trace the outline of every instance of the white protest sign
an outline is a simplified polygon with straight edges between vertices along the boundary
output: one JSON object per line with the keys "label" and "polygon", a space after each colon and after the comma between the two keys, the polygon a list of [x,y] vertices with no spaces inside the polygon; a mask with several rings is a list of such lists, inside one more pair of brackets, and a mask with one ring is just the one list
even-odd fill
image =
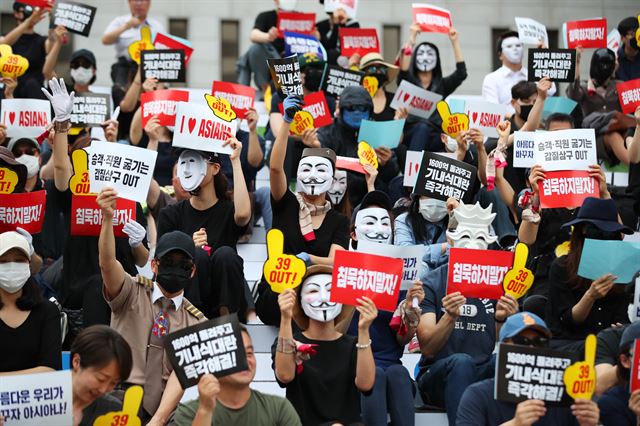
{"label": "white protest sign", "polygon": [[0,121],[6,125],[6,136],[10,138],[32,137],[36,137],[42,134],[51,120],[50,112],[51,108],[49,101],[34,99],[2,99],[0,108],[2,112],[2,118]]}
{"label": "white protest sign", "polygon": [[229,133],[235,137],[237,126],[237,120],[227,121],[215,116],[209,107],[191,103],[180,102],[177,107],[176,118],[173,141],[172,143],[173,147],[180,147],[189,149],[228,154],[232,153],[231,146],[223,147],[222,144],[227,139],[226,135]]}
{"label": "white protest sign", "polygon": [[73,416],[71,374],[70,370],[53,372],[8,376],[0,376],[0,416],[4,417],[4,426],[26,426],[41,425],[64,426],[73,424]]}
{"label": "white protest sign", "polygon": [[467,114],[469,118],[469,128],[477,128],[483,133],[485,137],[498,137],[496,126],[504,119],[507,109],[506,105],[501,105],[479,100],[471,100],[466,102],[465,107],[465,114]]}
{"label": "white protest sign", "polygon": [[620,45],[621,40],[621,36],[618,30],[616,29],[612,29],[607,36],[607,47],[613,51],[616,55],[617,57],[617,52]]}
{"label": "white protest sign", "polygon": [[400,84],[390,105],[394,109],[396,110],[402,107],[407,108],[409,114],[428,119],[435,111],[437,102],[442,100],[442,96],[436,93],[425,90],[404,80]]}
{"label": "white protest sign", "polygon": [[156,163],[157,151],[137,147],[102,141],[92,141],[88,156],[88,164],[90,183],[90,191],[97,194],[105,187],[110,187],[116,190],[120,198],[132,200],[142,203],[146,202],[146,199]]}
{"label": "white protest sign", "polygon": [[407,290],[412,287],[415,280],[419,280],[422,268],[422,258],[424,251],[424,245],[402,246],[398,246],[386,244],[376,243],[369,241],[363,240],[358,242],[357,252],[359,252],[395,258],[403,259],[403,277],[401,285],[401,290]]}
{"label": "white protest sign", "polygon": [[568,129],[548,132],[536,132],[534,135],[534,156],[535,164],[543,165],[546,171],[571,170],[589,170],[589,165],[597,164],[596,143],[595,129]]}
{"label": "white protest sign", "polygon": [[325,12],[332,13],[338,9],[343,9],[346,13],[349,18],[354,19],[356,18],[358,5],[358,0],[325,0],[324,4],[325,8]]}
{"label": "white protest sign", "polygon": [[515,17],[516,26],[518,31],[518,37],[523,44],[539,45],[541,38],[545,46],[549,46],[546,26],[530,18],[519,17]]}
{"label": "white protest sign", "polygon": [[422,160],[423,155],[423,151],[406,151],[406,157],[404,171],[403,182],[403,186],[413,188],[415,185]]}
{"label": "white protest sign", "polygon": [[514,132],[513,151],[513,161],[512,163],[514,168],[531,168],[536,164],[534,160],[534,136],[535,132],[525,132],[517,131]]}
{"label": "white protest sign", "polygon": [[635,281],[634,297],[633,310],[629,316],[630,321],[634,322],[640,319],[640,276]]}

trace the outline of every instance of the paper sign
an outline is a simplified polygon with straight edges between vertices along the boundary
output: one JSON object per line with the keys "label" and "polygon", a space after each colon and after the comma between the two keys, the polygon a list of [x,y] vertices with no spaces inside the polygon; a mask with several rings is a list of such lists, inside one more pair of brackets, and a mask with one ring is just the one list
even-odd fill
{"label": "paper sign", "polygon": [[352,252],[344,250],[339,250],[335,253],[330,301],[349,305],[358,306],[357,299],[364,296],[368,297],[373,300],[377,309],[392,312],[396,310],[403,273],[403,260],[358,252]]}
{"label": "paper sign", "polygon": [[402,107],[407,108],[409,114],[426,119],[429,119],[435,110],[438,102],[442,100],[442,96],[436,93],[425,90],[404,80],[400,84],[390,105],[390,107],[396,110]]}
{"label": "paper sign", "polygon": [[633,114],[638,106],[640,106],[640,79],[637,79],[619,83],[616,86],[618,93],[620,103],[623,113],[628,114]]}
{"label": "paper sign", "polygon": [[221,97],[217,97],[207,94],[204,95],[204,96],[208,106],[211,110],[215,116],[227,122],[231,122],[237,118],[237,115],[233,109],[229,101]]}
{"label": "paper sign", "polygon": [[97,10],[95,7],[66,0],[62,1],[58,0],[52,12],[53,16],[53,22],[54,26],[63,26],[70,32],[78,34],[87,37],[89,36],[93,21]]}
{"label": "paper sign", "polygon": [[581,206],[584,200],[588,197],[599,197],[599,188],[597,179],[590,176],[588,171],[554,171],[552,172],[546,172],[546,177],[543,181],[539,182],[539,190],[540,206],[543,208],[572,208]]}
{"label": "paper sign", "polygon": [[469,128],[478,128],[485,136],[498,138],[496,127],[504,118],[507,110],[505,105],[496,104],[484,101],[471,100],[466,102],[465,107],[465,113],[469,118]]}
{"label": "paper sign", "polygon": [[397,259],[402,259],[403,263],[403,272],[401,286],[401,290],[407,290],[411,288],[416,280],[420,279],[422,268],[422,259],[424,252],[424,245],[400,246],[377,243],[365,240],[358,240],[357,252],[366,253],[390,257]]}
{"label": "paper sign", "polygon": [[363,72],[354,71],[331,65],[326,65],[322,79],[321,90],[327,94],[336,97],[340,96],[342,92],[346,87],[353,86],[361,86],[364,76]]}
{"label": "paper sign", "polygon": [[27,70],[29,66],[29,62],[28,59],[20,55],[12,53],[12,46],[5,44],[0,44],[0,73],[3,78],[16,78],[22,76]]}
{"label": "paper sign", "polygon": [[89,93],[90,92],[75,94],[72,113],[71,114],[71,123],[75,125],[80,125],[84,127],[101,127],[102,122],[109,120],[111,109],[111,96],[107,94]]}
{"label": "paper sign", "polygon": [[504,293],[502,285],[505,275],[513,266],[514,253],[506,251],[486,250],[459,248],[451,248],[449,252],[448,275],[447,294],[458,292],[468,298],[474,298],[499,299]]}
{"label": "paper sign", "polygon": [[281,230],[274,228],[267,233],[267,247],[268,257],[263,266],[263,274],[267,282],[275,293],[282,293],[284,290],[296,288],[302,281],[303,277],[306,272],[306,266],[304,261],[293,255],[283,254],[284,242],[284,236]]}
{"label": "paper sign", "polygon": [[[495,375],[495,400],[512,404],[534,399],[545,401],[545,404],[553,405],[569,406],[572,402],[570,398],[565,392],[563,380],[564,370],[572,363],[577,361],[578,357],[575,353],[542,347],[535,347],[502,343],[498,347]],[[536,320],[524,313],[525,323],[534,324]]]}
{"label": "paper sign", "polygon": [[418,175],[423,156],[423,151],[407,151],[406,153],[405,166],[403,176],[403,186],[405,187],[414,188]]}
{"label": "paper sign", "polygon": [[183,389],[196,385],[201,377],[206,374],[212,374],[219,378],[248,369],[248,364],[239,322],[236,313],[220,317],[185,328],[170,334],[164,339],[165,349],[178,379]]}
{"label": "paper sign", "polygon": [[174,131],[172,146],[210,152],[215,152],[229,154],[233,153],[231,147],[222,147],[223,142],[227,141],[227,134],[235,135],[237,127],[237,120],[228,122],[215,116],[209,107],[197,104],[180,102],[177,107],[176,120],[176,125]]}
{"label": "paper sign", "polygon": [[368,75],[370,76],[364,76],[362,83],[363,86],[367,91],[372,98],[373,98],[379,88],[379,83],[378,79],[374,76]]}
{"label": "paper sign", "polygon": [[141,39],[133,42],[129,45],[128,50],[129,54],[131,58],[135,63],[140,64],[141,56],[141,52],[147,50],[151,50],[155,49],[155,48],[151,40],[151,30],[149,26],[144,26],[140,28]]}
{"label": "paper sign", "polygon": [[191,43],[187,40],[174,36],[160,33],[156,33],[153,44],[156,49],[176,49],[184,51],[185,59],[185,64],[188,64],[194,49],[192,48]]}
{"label": "paper sign", "polygon": [[[95,195],[72,195],[71,212],[71,222],[70,233],[74,236],[99,236],[102,223],[102,211],[97,203]],[[136,206],[135,201],[118,198],[116,201],[116,207],[112,221],[114,228],[114,235],[117,237],[128,237],[123,231],[123,227],[127,222],[136,220]]]}
{"label": "paper sign", "polygon": [[446,201],[450,196],[458,200],[467,201],[473,189],[477,172],[477,168],[466,163],[437,154],[430,152],[425,152],[418,175],[414,190],[414,194],[423,195],[440,200]]}
{"label": "paper sign", "polygon": [[552,81],[559,82],[572,82],[575,80],[576,58],[576,51],[573,49],[528,49],[528,81],[537,81],[544,77],[549,77]]}
{"label": "paper sign", "polygon": [[51,121],[51,106],[49,102],[44,100],[25,98],[26,99],[2,99],[0,109],[2,112],[2,118],[1,122],[6,125],[6,136],[9,138],[20,138],[25,137],[36,138],[42,134]]}
{"label": "paper sign", "polygon": [[296,54],[282,59],[268,59],[268,63],[271,76],[281,99],[285,98],[289,95],[294,95],[302,97],[303,93],[300,72],[300,65]]}
{"label": "paper sign", "polygon": [[419,24],[421,32],[431,32],[448,34],[452,25],[451,20],[451,14],[449,10],[429,4],[413,3],[412,6],[413,18],[413,22]]}
{"label": "paper sign", "polygon": [[28,193],[6,194],[0,195],[0,233],[14,230],[19,226],[31,234],[37,234],[41,232],[44,218],[46,198],[46,190],[41,190]]}
{"label": "paper sign", "polygon": [[544,165],[545,171],[568,170],[589,170],[590,165],[598,164],[596,149],[596,138],[594,129],[568,129],[548,132],[536,132],[534,135],[535,149],[534,156],[535,164]]}
{"label": "paper sign", "polygon": [[565,36],[567,44],[567,48],[574,49],[579,46],[586,48],[606,48],[607,46],[606,32],[607,22],[606,18],[594,19],[565,22],[566,33]]}
{"label": "paper sign", "polygon": [[545,120],[553,113],[558,113],[571,114],[575,108],[577,104],[575,101],[564,97],[555,96],[549,97],[545,100],[542,118]]}
{"label": "paper sign", "polygon": [[360,130],[357,138],[362,141],[366,141],[373,149],[383,147],[393,149],[397,148],[402,136],[402,133],[406,119],[399,119],[401,120],[380,121],[362,120]]}
{"label": "paper sign", "polygon": [[579,399],[583,399],[590,400],[595,390],[596,374],[594,363],[596,354],[597,338],[593,333],[587,336],[585,343],[585,360],[574,363],[566,369],[563,378],[566,388],[566,393],[570,395],[574,400]]}
{"label": "paper sign", "polygon": [[315,13],[308,13],[288,12],[278,11],[277,27],[279,31],[280,37],[283,37],[285,32],[292,32],[304,34],[313,35],[315,31]]}
{"label": "paper sign", "polygon": [[326,56],[323,48],[320,42],[316,39],[314,35],[310,35],[288,31],[284,32],[285,52],[285,56],[296,54],[302,55],[308,53],[315,54],[321,58],[325,58]]}
{"label": "paper sign", "polygon": [[632,281],[637,271],[640,270],[640,242],[596,240],[590,239],[585,239],[578,269],[578,275],[588,279],[595,280],[609,273],[613,274],[618,277],[615,282],[617,284],[626,284]]}
{"label": "paper sign", "polygon": [[174,126],[176,118],[177,106],[179,102],[189,102],[189,92],[181,90],[156,90],[142,93],[140,97],[141,101],[142,127],[144,128],[151,117],[156,116],[159,120],[159,124],[163,126]]}
{"label": "paper sign", "polygon": [[12,194],[15,190],[19,180],[17,173],[13,170],[4,167],[0,167],[0,194]]}
{"label": "paper sign", "polygon": [[621,38],[620,34],[617,29],[612,29],[607,36],[607,48],[611,49],[616,55],[617,57],[617,52],[619,47],[620,47]]}
{"label": "paper sign", "polygon": [[141,51],[141,77],[142,81],[153,77],[157,78],[159,82],[186,82],[185,55],[184,50],[175,50],[163,49],[161,50]]}
{"label": "paper sign", "polygon": [[358,158],[354,158],[348,157],[337,156],[336,161],[336,169],[349,170],[357,173],[366,174],[364,169]]}
{"label": "paper sign", "polygon": [[444,101],[440,101],[435,105],[442,120],[442,124],[441,127],[444,133],[453,138],[456,138],[460,133],[469,130],[469,118],[466,114],[458,113],[451,114],[449,104]]}
{"label": "paper sign", "polygon": [[373,148],[365,141],[361,141],[358,145],[358,156],[360,164],[364,165],[368,164],[377,169],[378,167],[378,163],[377,156]]}
{"label": "paper sign", "polygon": [[357,15],[358,0],[324,0],[325,11],[332,14],[335,10],[340,9],[344,10],[349,18],[355,19]]}
{"label": "paper sign", "polygon": [[348,57],[350,57],[355,54],[359,54],[361,56],[371,52],[380,52],[379,42],[377,32],[375,28],[355,28],[339,27],[339,34],[341,50],[341,55]]}
{"label": "paper sign", "polygon": [[100,416],[94,421],[93,426],[141,426],[141,419],[137,416],[142,403],[144,391],[142,386],[134,385],[127,389],[124,395],[122,410],[115,412],[111,412]]}
{"label": "paper sign", "polygon": [[18,375],[0,376],[0,416],[4,417],[4,426],[61,425],[73,425],[73,410],[72,399],[73,395],[70,370],[63,371]]}
{"label": "paper sign", "polygon": [[[333,120],[324,92],[313,92],[303,98],[304,105],[302,110],[297,112],[293,120],[290,125],[291,134],[296,135],[301,135],[307,129],[320,128],[332,124]],[[284,114],[282,102],[279,106],[280,113]]]}
{"label": "paper sign", "polygon": [[518,33],[519,40],[524,44],[539,45],[542,40],[545,46],[549,46],[547,31],[546,26],[535,20],[530,18],[520,17],[515,17],[515,21]]}
{"label": "paper sign", "polygon": [[631,373],[630,382],[630,388],[629,390],[630,394],[639,389],[640,389],[640,339],[635,339],[631,347],[632,361]]}
{"label": "paper sign", "polygon": [[248,110],[254,106],[256,91],[255,89],[251,87],[233,83],[218,81],[214,81],[213,83],[211,92],[213,96],[223,98],[229,102],[239,118],[244,119]]}
{"label": "paper sign", "polygon": [[526,266],[529,250],[527,245],[523,243],[518,243],[515,249],[513,266],[506,274],[503,280],[503,286],[504,294],[513,296],[515,299],[519,299],[526,294],[533,284],[534,280],[534,276],[531,270],[527,269]]}
{"label": "paper sign", "polygon": [[514,168],[531,168],[536,164],[534,160],[534,149],[535,145],[534,138],[534,132],[530,132],[514,131],[513,152],[513,161],[512,163]]}

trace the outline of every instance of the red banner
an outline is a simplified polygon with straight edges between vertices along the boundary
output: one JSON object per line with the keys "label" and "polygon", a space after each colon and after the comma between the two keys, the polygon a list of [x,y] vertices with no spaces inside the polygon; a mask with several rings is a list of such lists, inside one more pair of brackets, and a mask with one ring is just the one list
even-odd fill
{"label": "red banner", "polygon": [[596,19],[573,21],[566,22],[566,32],[567,48],[573,49],[580,45],[584,48],[607,48],[607,23],[606,18],[599,18],[601,19]]}
{"label": "red banner", "polygon": [[46,191],[42,190],[29,193],[7,194],[0,195],[0,233],[14,230],[19,226],[31,234],[36,234],[41,232],[44,218],[46,198]]}
{"label": "red banner", "polygon": [[618,93],[620,105],[623,113],[628,114],[633,114],[638,106],[640,106],[640,79],[637,79],[619,83],[616,85]]}
{"label": "red banner", "polygon": [[251,87],[233,83],[218,81],[214,81],[212,85],[212,95],[216,97],[220,97],[225,99],[229,102],[239,118],[244,119],[248,110],[254,106],[256,91],[255,89]]}
{"label": "red banner", "polygon": [[343,250],[338,250],[335,254],[330,301],[354,306],[358,305],[356,299],[365,296],[371,298],[375,303],[378,309],[392,312],[396,310],[403,274],[403,259],[399,259]]}
{"label": "red banner", "polygon": [[380,52],[379,42],[376,29],[370,28],[351,28],[339,27],[339,35],[342,55],[349,57],[355,54],[362,56],[370,52]]}
{"label": "red banner", "polygon": [[569,208],[580,207],[586,197],[599,197],[599,191],[598,182],[596,178],[590,176],[588,171],[554,171],[546,173],[546,180],[539,182],[539,190],[540,206],[543,208]]}
{"label": "red banner", "polygon": [[483,250],[460,248],[451,248],[449,258],[447,294],[459,292],[466,297],[473,298],[499,299],[504,293],[502,285],[504,276],[513,266],[514,252],[505,251]]}
{"label": "red banner", "polygon": [[358,158],[354,158],[348,157],[337,156],[336,161],[336,169],[349,170],[357,173],[366,174],[364,169]]}
{"label": "red banner", "polygon": [[51,8],[55,5],[55,0],[20,0],[21,3],[33,6],[33,7],[46,8]]}
{"label": "red banner", "polygon": [[157,49],[180,49],[184,50],[185,54],[185,66],[189,62],[191,54],[192,54],[194,49],[190,46],[182,42],[178,39],[171,36],[160,33],[157,33],[154,39],[154,47]]}
{"label": "red banner", "polygon": [[[71,218],[71,235],[76,236],[99,236],[102,223],[102,210],[97,204],[95,196],[80,196],[72,195]],[[136,220],[136,205],[135,201],[118,198],[116,202],[116,208],[113,219],[114,233],[115,237],[126,237],[122,229],[127,222]]]}
{"label": "red banner", "polygon": [[154,116],[158,116],[160,122],[159,124],[163,126],[175,126],[176,114],[176,110],[178,102],[189,102],[189,92],[180,90],[158,90],[156,91],[146,92],[141,94],[142,118],[142,126],[145,127],[149,119]]}
{"label": "red banner", "polygon": [[432,5],[424,4],[413,4],[413,21],[419,25],[422,32],[431,32],[448,34],[452,24],[450,11]]}
{"label": "red banner", "polygon": [[630,393],[632,393],[640,388],[640,343],[640,339],[635,339],[633,344],[631,353],[633,354],[631,371],[630,384]]}
{"label": "red banner", "polygon": [[280,38],[284,37],[284,32],[295,32],[310,35],[314,35],[315,31],[315,13],[278,12],[277,27],[279,31],[279,36]]}

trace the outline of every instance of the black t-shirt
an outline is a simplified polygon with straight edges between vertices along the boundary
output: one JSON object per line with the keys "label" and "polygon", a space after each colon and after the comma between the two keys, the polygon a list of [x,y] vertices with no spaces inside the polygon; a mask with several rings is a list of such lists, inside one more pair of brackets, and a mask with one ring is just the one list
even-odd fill
{"label": "black t-shirt", "polygon": [[320,35],[320,41],[327,52],[328,57],[327,62],[332,65],[336,65],[337,59],[340,55],[339,27],[350,28],[361,28],[358,22],[354,20],[349,20],[343,25],[333,26],[328,18],[316,23],[316,28]]}
{"label": "black t-shirt", "polygon": [[375,121],[389,121],[394,119],[396,110],[392,109],[390,105],[394,97],[394,93],[389,92],[385,91],[386,98],[385,107],[381,112],[377,113],[373,112],[370,118]]}
{"label": "black t-shirt", "polygon": [[46,57],[46,53],[45,42],[47,38],[34,32],[33,34],[23,34],[12,46],[13,53],[23,56],[29,61],[29,67],[25,73],[18,79],[18,85],[15,90],[14,95],[15,98],[29,98],[46,99],[40,89],[43,85],[44,81],[44,76],[42,72]]}
{"label": "black t-shirt", "polygon": [[597,334],[597,344],[595,365],[602,364],[607,364],[616,365],[619,353],[619,346],[621,338],[626,326],[622,327],[610,327]]}
{"label": "black t-shirt", "polygon": [[58,370],[61,369],[61,333],[60,312],[54,304],[46,300],[32,309],[25,321],[16,328],[10,327],[0,319],[0,339],[5,349],[0,351],[0,372],[7,372],[28,369],[43,366]]}
{"label": "black t-shirt", "polygon": [[34,247],[37,253],[41,255],[44,259],[56,259],[62,256],[68,235],[65,229],[66,225],[63,209],[59,202],[60,197],[56,196],[55,184],[53,180],[47,180],[44,186],[47,193],[46,197],[45,212],[41,234],[39,234],[40,240],[39,247],[35,242],[34,237]]}
{"label": "black t-shirt", "polygon": [[97,399],[83,410],[83,415],[82,420],[79,424],[79,426],[92,426],[97,418],[103,415],[111,412],[120,411],[122,408],[122,402],[107,394]]}
{"label": "black t-shirt", "polygon": [[173,168],[178,158],[170,142],[159,142],[157,150],[158,154],[156,160],[153,176],[160,186],[172,185],[172,180]]}
{"label": "black t-shirt", "polygon": [[[268,32],[270,28],[275,27],[277,28],[278,14],[276,10],[272,10],[270,11],[266,11],[261,13],[257,16],[254,24],[254,28],[259,30],[263,32]],[[284,54],[285,46],[283,38],[278,38],[271,43],[278,52],[282,55]]]}

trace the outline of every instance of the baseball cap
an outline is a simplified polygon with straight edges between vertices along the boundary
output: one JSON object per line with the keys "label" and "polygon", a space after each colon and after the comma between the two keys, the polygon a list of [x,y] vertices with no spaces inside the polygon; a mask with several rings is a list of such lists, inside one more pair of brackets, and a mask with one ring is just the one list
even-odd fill
{"label": "baseball cap", "polygon": [[187,255],[192,261],[195,257],[195,245],[192,238],[184,232],[178,231],[171,231],[161,236],[157,243],[155,257],[159,259],[171,251],[180,251]]}
{"label": "baseball cap", "polygon": [[640,338],[640,321],[636,321],[628,325],[623,332],[620,341],[619,345],[619,349],[621,352],[628,349],[631,344],[632,344],[634,340]]}
{"label": "baseball cap", "polygon": [[28,257],[30,257],[30,249],[29,244],[26,238],[17,232],[13,231],[8,231],[0,234],[0,256],[3,255],[11,249],[16,248],[20,250]]}
{"label": "baseball cap", "polygon": [[86,49],[80,49],[75,51],[71,54],[70,63],[74,63],[73,62],[78,59],[83,58],[90,62],[95,68],[96,66],[96,59],[94,54],[90,51]]}
{"label": "baseball cap", "polygon": [[375,191],[368,192],[363,198],[360,204],[353,210],[351,219],[351,223],[355,223],[356,217],[359,211],[374,206],[378,206],[388,211],[392,211],[393,206],[389,197],[385,192],[378,190],[373,190]]}
{"label": "baseball cap", "polygon": [[37,141],[36,139],[28,137],[25,137],[21,138],[13,138],[8,142],[7,147],[8,149],[12,151],[16,144],[23,142],[29,143],[31,145],[39,151],[40,151],[40,146]]}
{"label": "baseball cap", "polygon": [[540,317],[533,313],[529,312],[519,312],[509,317],[502,326],[500,331],[499,338],[500,342],[502,342],[506,339],[512,338],[524,330],[529,329],[537,330],[549,338],[551,337],[551,332],[544,321]]}

